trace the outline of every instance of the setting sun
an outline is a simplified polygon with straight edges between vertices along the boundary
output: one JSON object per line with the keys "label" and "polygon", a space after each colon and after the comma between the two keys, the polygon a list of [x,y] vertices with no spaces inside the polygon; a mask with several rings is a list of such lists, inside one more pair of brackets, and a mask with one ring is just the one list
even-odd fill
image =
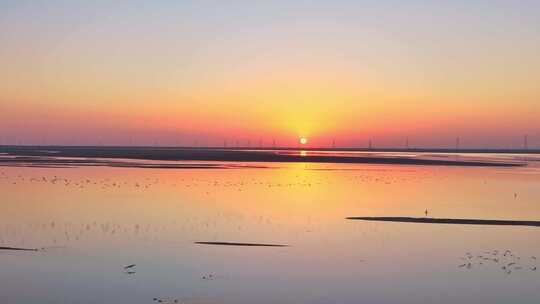
{"label": "setting sun", "polygon": [[307,138],[303,137],[301,138],[300,138],[299,142],[301,142],[299,143],[303,145],[307,144],[308,141]]}

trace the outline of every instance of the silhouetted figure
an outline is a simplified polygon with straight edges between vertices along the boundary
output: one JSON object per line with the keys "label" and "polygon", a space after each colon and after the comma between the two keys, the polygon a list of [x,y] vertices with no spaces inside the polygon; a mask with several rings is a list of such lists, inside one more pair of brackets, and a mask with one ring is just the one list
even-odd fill
{"label": "silhouetted figure", "polygon": [[425,213],[426,218],[428,215],[428,210],[426,208]]}

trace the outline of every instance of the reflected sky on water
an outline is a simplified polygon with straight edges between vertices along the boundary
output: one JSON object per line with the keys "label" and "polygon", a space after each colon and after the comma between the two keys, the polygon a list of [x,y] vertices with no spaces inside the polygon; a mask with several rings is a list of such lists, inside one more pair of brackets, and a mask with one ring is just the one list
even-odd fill
{"label": "reflected sky on water", "polygon": [[[0,301],[8,303],[152,303],[158,300],[185,303],[506,303],[537,303],[540,274],[536,270],[536,255],[540,255],[540,229],[532,227],[505,227],[364,222],[344,220],[348,216],[423,216],[427,208],[430,217],[526,220],[540,220],[540,169],[532,161],[530,166],[514,168],[475,168],[430,166],[278,163],[260,168],[252,167],[225,169],[157,169],[90,167],[64,168],[32,168],[0,167],[0,190],[2,194],[0,220],[0,246],[42,248],[39,252],[0,251]],[[277,248],[198,245],[196,241],[265,243],[290,245]],[[123,269],[129,264],[136,264],[131,274]]]}

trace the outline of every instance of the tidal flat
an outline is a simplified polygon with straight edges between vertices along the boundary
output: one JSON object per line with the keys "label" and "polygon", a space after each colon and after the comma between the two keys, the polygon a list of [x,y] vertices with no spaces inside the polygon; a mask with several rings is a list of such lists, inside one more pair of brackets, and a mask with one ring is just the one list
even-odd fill
{"label": "tidal flat", "polygon": [[[60,155],[48,152],[12,152],[0,156],[0,205],[0,253],[0,303],[204,303],[510,303],[537,303],[540,296],[536,257],[540,255],[540,228],[525,226],[472,225],[460,222],[451,225],[425,224],[426,219],[447,219],[504,220],[522,222],[540,221],[540,157],[536,154],[463,154],[419,152],[366,154],[358,152],[364,158],[444,159],[448,161],[508,164],[513,166],[483,166],[400,163],[265,161],[168,160]],[[414,218],[417,222],[347,220],[347,217]],[[301,157],[333,153],[328,151],[293,151],[283,152]],[[334,151],[339,156],[356,157],[352,152]]]}

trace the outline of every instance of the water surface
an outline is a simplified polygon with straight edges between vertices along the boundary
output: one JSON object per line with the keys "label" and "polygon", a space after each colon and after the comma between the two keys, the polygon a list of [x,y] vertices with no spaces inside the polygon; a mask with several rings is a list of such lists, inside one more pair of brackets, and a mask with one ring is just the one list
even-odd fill
{"label": "water surface", "polygon": [[[180,162],[184,164],[214,164],[182,168],[157,168],[93,166],[52,167],[0,167],[0,190],[2,194],[0,220],[0,247],[43,248],[37,252],[0,251],[0,303],[153,303],[155,298],[190,303],[537,303],[540,298],[540,272],[536,271],[536,256],[540,256],[540,227],[453,225],[351,221],[344,218],[354,216],[386,216],[423,217],[427,208],[429,217],[517,220],[540,220],[540,169],[533,156],[528,156],[528,166],[504,168],[357,164],[265,163]],[[201,245],[194,242],[282,244],[288,247],[224,246]],[[525,161],[521,155],[474,155],[480,157]]]}

